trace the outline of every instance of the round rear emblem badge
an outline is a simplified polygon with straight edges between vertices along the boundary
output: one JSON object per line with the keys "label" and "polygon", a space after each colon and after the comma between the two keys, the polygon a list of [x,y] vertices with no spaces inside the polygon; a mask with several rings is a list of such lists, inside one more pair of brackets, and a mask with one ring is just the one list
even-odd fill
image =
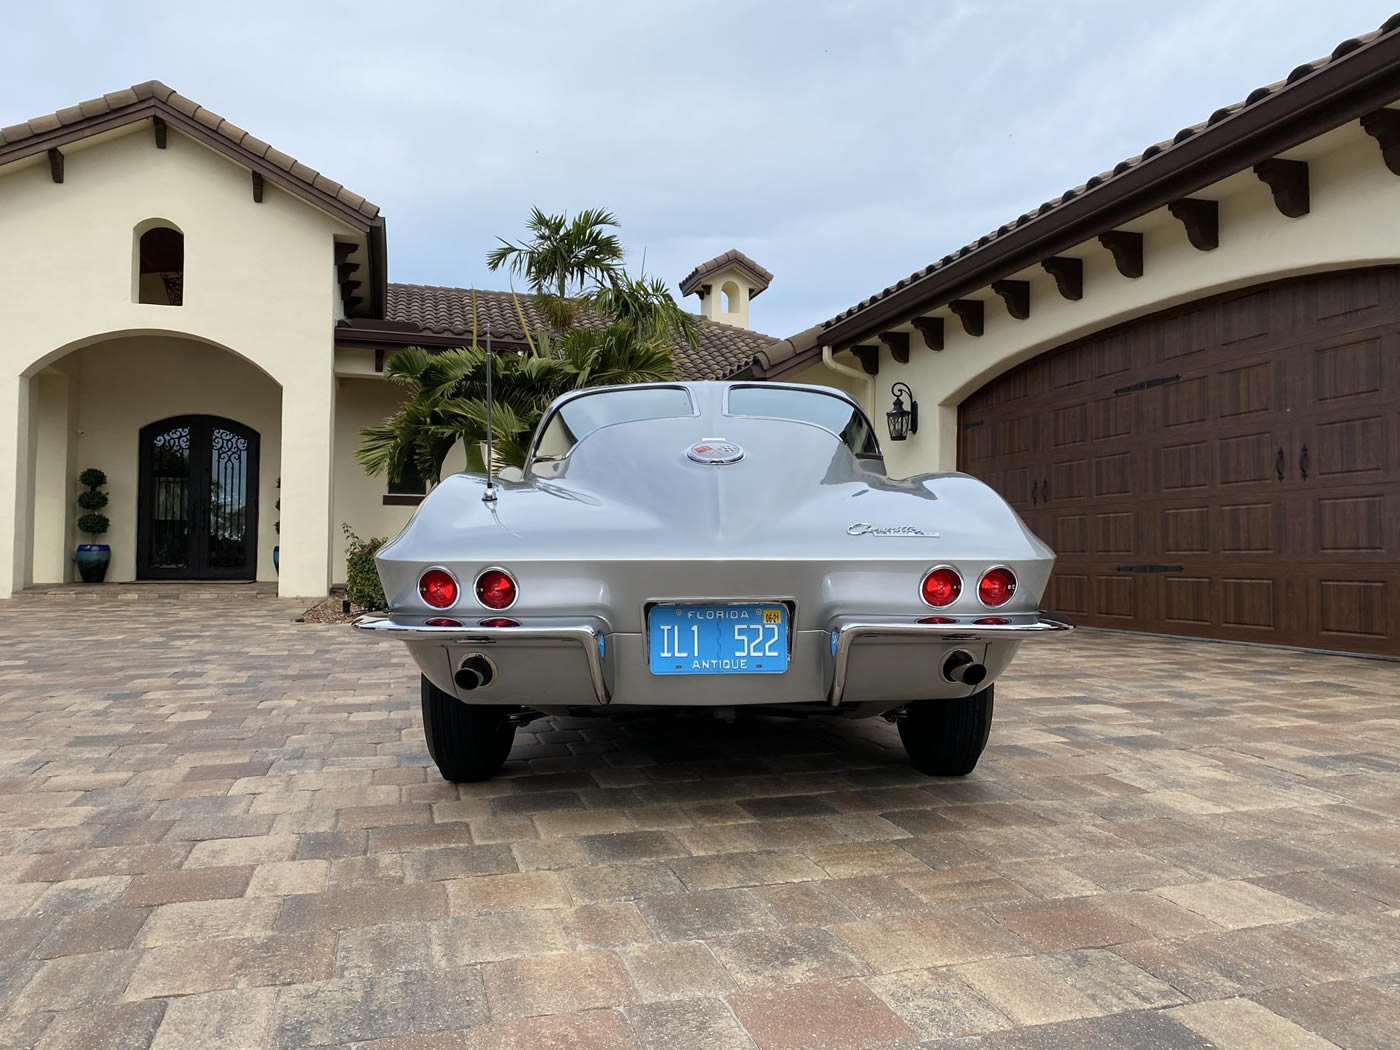
{"label": "round rear emblem badge", "polygon": [[744,457],[744,450],[737,444],[719,439],[708,439],[691,446],[687,451],[688,458],[699,463],[720,465],[738,462]]}

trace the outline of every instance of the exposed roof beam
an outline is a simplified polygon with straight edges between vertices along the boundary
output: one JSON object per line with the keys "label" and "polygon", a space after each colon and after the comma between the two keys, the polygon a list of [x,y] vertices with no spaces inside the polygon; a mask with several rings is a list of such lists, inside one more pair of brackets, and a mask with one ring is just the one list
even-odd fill
{"label": "exposed roof beam", "polygon": [[1285,217],[1300,217],[1310,212],[1310,193],[1308,164],[1303,161],[1272,158],[1255,165],[1254,172],[1271,190],[1275,205]]}
{"label": "exposed roof beam", "polygon": [[1129,278],[1139,278],[1144,274],[1143,234],[1134,232],[1112,230],[1099,235],[1098,242],[1112,254],[1117,268],[1122,275]]}
{"label": "exposed roof beam", "polygon": [[850,348],[852,353],[856,357],[864,371],[871,376],[878,375],[879,369],[879,347],[875,345],[858,345]]}
{"label": "exposed roof beam", "polygon": [[1384,163],[1393,174],[1400,175],[1400,110],[1384,108],[1362,116],[1359,120],[1364,131],[1377,140],[1381,150]]}
{"label": "exposed roof beam", "polygon": [[908,333],[899,331],[889,331],[880,334],[879,339],[890,350],[892,358],[896,363],[905,364],[909,363],[910,349],[910,337]]}
{"label": "exposed roof beam", "polygon": [[991,290],[1002,298],[1006,305],[1009,314],[1014,318],[1020,320],[1028,319],[1030,315],[1030,284],[1026,280],[1004,280],[992,281]]}
{"label": "exposed roof beam", "polygon": [[941,351],[944,347],[944,322],[942,317],[928,316],[912,318],[911,324],[921,335],[928,349],[935,351]]}
{"label": "exposed roof beam", "polygon": [[263,199],[264,182],[262,174],[256,171],[252,171],[251,176],[253,201],[257,203],[261,203]]}
{"label": "exposed roof beam", "polygon": [[1053,278],[1060,294],[1067,300],[1076,301],[1083,298],[1083,261],[1077,257],[1055,256],[1042,261],[1042,266]]}
{"label": "exposed roof beam", "polygon": [[337,265],[345,263],[348,259],[357,249],[358,245],[351,243],[336,242],[334,245],[335,261]]}
{"label": "exposed roof beam", "polygon": [[1202,251],[1210,251],[1219,246],[1218,201],[1197,198],[1184,198],[1167,204],[1169,213],[1184,225],[1190,245]]}
{"label": "exposed roof beam", "polygon": [[167,126],[165,120],[159,116],[153,116],[154,139],[157,149],[165,149],[167,146]]}
{"label": "exposed roof beam", "polygon": [[337,279],[342,282],[348,279],[354,273],[360,269],[360,263],[341,263],[337,265]]}
{"label": "exposed roof beam", "polygon": [[969,336],[977,337],[982,335],[984,330],[984,306],[982,300],[962,299],[952,301],[948,304],[949,308],[960,320],[964,329]]}
{"label": "exposed roof beam", "polygon": [[54,183],[60,184],[64,182],[64,154],[57,148],[50,148],[47,152],[50,168],[51,178]]}

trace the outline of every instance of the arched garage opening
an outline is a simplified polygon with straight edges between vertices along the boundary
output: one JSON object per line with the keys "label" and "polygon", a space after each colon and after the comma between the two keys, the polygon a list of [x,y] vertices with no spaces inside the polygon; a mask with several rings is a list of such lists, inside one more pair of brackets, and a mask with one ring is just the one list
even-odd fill
{"label": "arched garage opening", "polygon": [[1045,604],[1094,626],[1400,656],[1400,368],[1400,268],[1381,266],[1278,281],[1199,301],[1058,347],[995,379],[963,402],[958,413],[958,465],[999,490],[1059,556]]}

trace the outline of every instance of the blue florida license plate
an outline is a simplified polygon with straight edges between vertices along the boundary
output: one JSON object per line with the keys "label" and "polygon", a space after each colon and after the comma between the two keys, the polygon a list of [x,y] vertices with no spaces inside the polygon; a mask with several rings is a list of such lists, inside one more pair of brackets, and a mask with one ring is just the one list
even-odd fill
{"label": "blue florida license plate", "polygon": [[649,616],[649,665],[652,673],[660,675],[728,674],[765,674],[786,672],[788,664],[788,609],[782,603],[741,603],[737,604],[659,604],[652,607]]}

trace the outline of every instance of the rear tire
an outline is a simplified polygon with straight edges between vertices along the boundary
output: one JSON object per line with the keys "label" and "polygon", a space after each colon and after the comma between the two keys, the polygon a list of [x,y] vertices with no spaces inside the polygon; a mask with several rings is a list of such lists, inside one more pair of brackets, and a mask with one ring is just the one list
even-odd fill
{"label": "rear tire", "polygon": [[433,685],[425,676],[421,678],[421,705],[427,749],[443,778],[451,782],[474,782],[488,779],[498,772],[506,760],[512,747],[516,727],[509,719],[511,708],[502,706],[468,705]]}
{"label": "rear tire", "polygon": [[934,776],[965,776],[973,771],[987,743],[993,715],[994,685],[966,698],[916,701],[907,705],[907,714],[897,722],[900,736],[912,765],[921,772]]}

